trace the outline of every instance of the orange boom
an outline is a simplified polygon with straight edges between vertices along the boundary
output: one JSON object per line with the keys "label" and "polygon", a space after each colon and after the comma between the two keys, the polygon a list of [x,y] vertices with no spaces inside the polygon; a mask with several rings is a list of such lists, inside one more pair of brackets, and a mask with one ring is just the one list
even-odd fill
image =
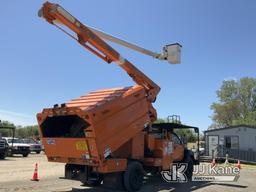
{"label": "orange boom", "polygon": [[[172,135],[171,131],[175,124],[168,124],[167,128],[160,127],[156,128],[152,127],[152,123],[156,120],[157,116],[156,111],[152,105],[156,98],[160,90],[159,86],[155,83],[115,50],[99,37],[99,34],[79,21],[59,5],[46,2],[39,11],[39,16],[44,18],[50,23],[60,28],[59,24],[64,25],[77,34],[77,38],[73,37],[84,47],[108,63],[115,62],[138,84],[134,86],[94,91],[89,94],[59,105],[56,105],[52,108],[46,108],[42,112],[37,114],[37,118],[45,151],[49,161],[66,163],[65,170],[65,178],[70,179],[75,179],[87,184],[99,184],[103,179],[104,184],[109,185],[122,187],[122,182],[128,191],[134,191],[139,190],[142,184],[144,170],[169,170],[173,161],[172,154],[173,150]],[[184,157],[182,148],[177,156],[176,160],[182,160]],[[180,46],[175,44],[176,48]]]}

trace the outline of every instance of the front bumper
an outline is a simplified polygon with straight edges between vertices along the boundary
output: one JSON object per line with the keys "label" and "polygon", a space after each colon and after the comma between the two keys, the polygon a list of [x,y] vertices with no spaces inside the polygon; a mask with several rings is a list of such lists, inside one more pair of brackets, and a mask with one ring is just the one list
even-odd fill
{"label": "front bumper", "polygon": [[20,148],[14,149],[15,148],[11,149],[11,153],[14,154],[26,154],[30,153],[30,149],[28,148]]}

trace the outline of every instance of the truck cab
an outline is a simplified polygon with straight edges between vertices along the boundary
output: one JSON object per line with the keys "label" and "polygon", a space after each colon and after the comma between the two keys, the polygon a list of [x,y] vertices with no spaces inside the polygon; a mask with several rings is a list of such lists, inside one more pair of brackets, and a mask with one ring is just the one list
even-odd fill
{"label": "truck cab", "polygon": [[14,154],[20,154],[24,156],[22,157],[27,157],[29,155],[30,151],[30,147],[29,145],[24,143],[22,139],[9,137],[4,137],[5,140],[7,144],[8,148],[8,155],[12,156]]}
{"label": "truck cab", "polygon": [[[167,132],[172,143],[173,148],[171,156],[173,161],[173,163],[179,164],[180,163],[185,163],[187,164],[187,168],[185,172],[186,177],[187,176],[188,180],[191,180],[193,173],[193,166],[199,164],[199,155],[198,150],[199,152],[199,145],[197,148],[195,153],[191,150],[187,148],[186,138],[181,138],[175,133],[175,129],[194,129],[194,131],[197,135],[197,139],[199,143],[199,128],[183,124],[179,121],[175,120],[173,121],[169,121],[168,119],[168,122],[162,123],[154,123],[152,126],[151,134],[157,135],[161,135],[162,133]],[[155,136],[158,137],[160,136]]]}

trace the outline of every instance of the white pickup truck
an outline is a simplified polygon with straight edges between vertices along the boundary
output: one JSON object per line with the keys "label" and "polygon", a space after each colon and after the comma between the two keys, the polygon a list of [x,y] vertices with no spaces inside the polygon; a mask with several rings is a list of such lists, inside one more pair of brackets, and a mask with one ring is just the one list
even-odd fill
{"label": "white pickup truck", "polygon": [[8,146],[8,155],[11,156],[14,154],[20,154],[24,156],[22,157],[27,157],[30,152],[30,147],[29,145],[24,143],[22,139],[9,137],[2,137],[5,139]]}

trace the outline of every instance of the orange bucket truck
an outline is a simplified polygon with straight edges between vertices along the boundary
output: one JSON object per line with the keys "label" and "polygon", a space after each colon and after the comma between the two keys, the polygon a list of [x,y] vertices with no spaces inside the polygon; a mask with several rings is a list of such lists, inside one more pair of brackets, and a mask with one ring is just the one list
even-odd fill
{"label": "orange bucket truck", "polygon": [[[44,145],[48,161],[65,163],[65,179],[71,179],[78,180],[87,185],[94,185],[99,184],[103,181],[106,186],[114,186],[118,188],[123,188],[129,191],[136,191],[140,189],[143,183],[143,177],[146,170],[159,170],[157,171],[169,170],[175,160],[172,156],[173,152],[172,131],[176,124],[168,123],[166,128],[161,127],[153,128],[153,123],[157,118],[157,114],[152,104],[155,100],[161,88],[108,44],[103,39],[114,42],[161,60],[168,60],[169,63],[179,63],[180,51],[181,46],[178,44],[166,45],[163,50],[163,54],[155,53],[82,24],[82,23],[59,5],[48,2],[46,2],[39,11],[38,14],[51,24],[57,27],[72,37],[81,45],[106,62],[109,63],[115,62],[132,78],[136,85],[122,88],[116,88],[93,91],[88,94],[59,105],[57,104],[50,108],[46,108],[41,112],[37,114],[37,118],[43,145]],[[176,160],[180,161],[184,158],[185,150],[180,150],[180,154],[176,155]],[[75,37],[62,28],[63,25],[75,33]]]}

